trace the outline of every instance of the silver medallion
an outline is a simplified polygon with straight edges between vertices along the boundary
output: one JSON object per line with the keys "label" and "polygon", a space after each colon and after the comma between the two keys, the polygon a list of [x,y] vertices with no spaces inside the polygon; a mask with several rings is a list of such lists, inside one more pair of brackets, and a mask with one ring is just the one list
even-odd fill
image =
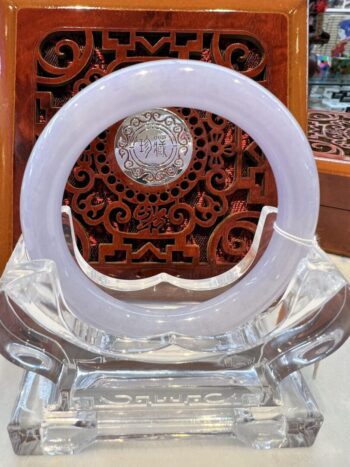
{"label": "silver medallion", "polygon": [[172,182],[182,175],[187,168],[191,160],[193,147],[193,142],[191,133],[185,122],[176,114],[166,109],[152,109],[126,118],[118,129],[115,141],[115,156],[122,171],[133,180],[144,185],[163,185]]}

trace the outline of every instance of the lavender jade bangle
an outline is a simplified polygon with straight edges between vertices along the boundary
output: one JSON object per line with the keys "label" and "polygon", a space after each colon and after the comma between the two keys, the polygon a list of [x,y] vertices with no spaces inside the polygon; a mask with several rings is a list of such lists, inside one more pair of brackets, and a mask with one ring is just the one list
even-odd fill
{"label": "lavender jade bangle", "polygon": [[[21,195],[21,225],[26,246],[31,259],[52,259],[56,264],[64,297],[73,314],[82,321],[114,335],[133,338],[148,337],[161,334],[178,333],[190,336],[210,336],[226,332],[244,323],[269,306],[283,293],[307,247],[301,242],[293,242],[292,235],[308,240],[314,238],[319,206],[319,190],[316,166],[307,139],[295,119],[278,99],[260,85],[240,74],[217,65],[185,60],[163,60],[132,66],[113,73],[88,86],[63,106],[46,127],[35,145],[25,171]],[[276,222],[279,228],[288,233],[289,238],[275,231],[268,247],[255,266],[245,277],[219,296],[201,303],[180,308],[176,310],[143,308],[114,299],[86,277],[69,253],[63,234],[61,215],[61,207],[65,184],[77,158],[94,137],[116,122],[136,113],[155,108],[176,106],[187,107],[209,111],[232,121],[253,137],[265,153],[271,165],[276,181],[278,193],[278,214]]]}

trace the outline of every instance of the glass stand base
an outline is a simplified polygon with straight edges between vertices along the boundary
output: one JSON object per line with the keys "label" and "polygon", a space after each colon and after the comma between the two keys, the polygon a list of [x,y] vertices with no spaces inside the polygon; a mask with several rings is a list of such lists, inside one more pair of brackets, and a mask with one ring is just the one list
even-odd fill
{"label": "glass stand base", "polygon": [[[200,326],[195,334],[175,332],[171,328],[164,333],[132,336],[106,331],[76,317],[63,295],[55,264],[51,260],[30,261],[22,239],[18,244],[0,281],[0,353],[26,371],[9,427],[10,437],[16,454],[75,454],[101,441],[118,442],[132,438],[149,438],[203,436],[229,436],[232,440],[257,449],[311,446],[321,426],[323,418],[299,370],[322,360],[339,348],[350,335],[350,287],[316,243],[306,247],[305,254],[281,297],[241,326],[234,326],[223,320],[223,333],[203,333]],[[125,302],[125,317],[129,307],[136,305],[147,307],[151,304],[161,313],[203,301],[226,290],[228,284],[204,284],[204,291],[188,288],[186,284],[158,283],[140,290],[124,291],[106,276],[94,277],[90,270],[85,270],[88,277]],[[273,226],[274,212],[268,211],[257,238],[259,242],[246,257],[248,262],[231,274],[230,280],[237,281],[254,265]],[[239,309],[233,307],[231,313],[238,313]]]}
{"label": "glass stand base", "polygon": [[203,435],[231,436],[232,440],[257,449],[312,446],[324,419],[301,373],[296,371],[278,383],[265,368],[255,367],[248,370],[159,370],[131,369],[114,371],[68,370],[56,384],[44,377],[28,370],[25,374],[8,430],[15,453],[22,455],[35,454],[72,454],[82,451],[97,442],[150,437],[155,438]]}

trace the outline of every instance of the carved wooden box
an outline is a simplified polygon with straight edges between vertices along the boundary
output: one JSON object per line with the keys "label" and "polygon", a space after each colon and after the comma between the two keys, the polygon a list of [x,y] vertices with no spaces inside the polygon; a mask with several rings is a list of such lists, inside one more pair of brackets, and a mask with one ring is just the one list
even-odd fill
{"label": "carved wooden box", "polygon": [[350,113],[309,110],[309,128],[308,137],[316,158],[320,177],[321,197],[321,204],[318,228],[318,236],[321,246],[327,251],[338,254],[350,256]]}
{"label": "carved wooden box", "polygon": [[[26,163],[34,143],[49,120],[65,102],[90,83],[111,72],[136,63],[167,58],[182,58],[207,61],[234,69],[252,78],[269,89],[290,108],[302,126],[306,129],[306,1],[287,0],[276,5],[269,1],[222,0],[213,7],[210,1],[194,1],[190,4],[176,0],[159,8],[157,2],[118,1],[84,2],[85,9],[63,0],[51,2],[47,5],[37,1],[18,0],[15,4],[1,0],[1,43],[1,59],[4,66],[1,72],[1,200],[1,266],[3,266],[20,233],[18,205],[21,181]],[[177,178],[163,183],[143,184],[124,173],[115,156],[116,137],[123,122],[118,122],[96,137],[79,158],[67,183],[63,204],[71,206],[80,249],[85,259],[97,269],[109,275],[126,278],[144,277],[163,271],[189,278],[203,278],[223,272],[239,261],[248,252],[263,205],[277,205],[277,197],[272,173],[261,150],[248,134],[222,118],[197,109],[171,108],[172,112],[184,122],[191,134],[193,145],[192,157],[186,170]],[[150,148],[160,158],[162,149],[151,144]]]}

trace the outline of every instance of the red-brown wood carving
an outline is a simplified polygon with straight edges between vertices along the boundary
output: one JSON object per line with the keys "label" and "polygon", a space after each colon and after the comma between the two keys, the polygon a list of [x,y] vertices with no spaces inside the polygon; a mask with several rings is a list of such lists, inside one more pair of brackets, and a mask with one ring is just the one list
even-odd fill
{"label": "red-brown wood carving", "polygon": [[[107,274],[124,278],[144,277],[163,271],[189,278],[203,278],[225,271],[244,257],[250,247],[262,207],[266,205],[276,205],[276,191],[271,170],[261,150],[248,134],[219,116],[194,109],[176,108],[171,110],[184,120],[191,132],[193,140],[193,156],[188,168],[179,178],[166,185],[144,186],[128,178],[119,167],[114,153],[115,135],[122,122],[118,122],[96,137],[79,158],[69,178],[63,202],[72,208],[80,248],[85,259],[97,269]],[[39,40],[32,56],[35,72],[32,98],[34,111],[33,136],[37,138],[49,120],[65,102],[90,83],[111,72],[136,63],[169,57],[209,61],[234,69],[270,88],[270,65],[266,45],[251,32],[236,30],[165,28],[154,26],[152,30],[129,28],[72,28],[53,30]],[[286,95],[281,92],[280,99]]]}
{"label": "red-brown wood carving", "polygon": [[315,110],[309,110],[309,125],[308,138],[314,153],[316,157],[345,161],[346,162],[350,162],[350,114],[343,112],[335,112]]}

